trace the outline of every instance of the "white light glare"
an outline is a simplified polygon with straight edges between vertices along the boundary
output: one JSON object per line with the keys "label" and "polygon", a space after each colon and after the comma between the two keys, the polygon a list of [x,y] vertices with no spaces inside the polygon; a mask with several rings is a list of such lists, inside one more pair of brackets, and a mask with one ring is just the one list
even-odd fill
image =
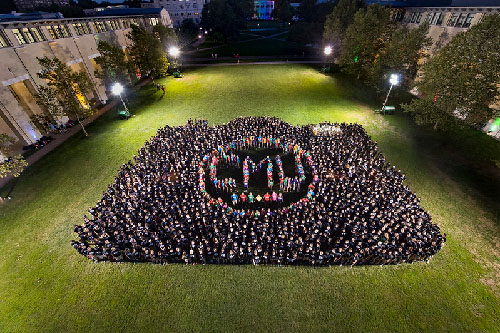
{"label": "white light glare", "polygon": [[332,53],[332,47],[330,46],[326,46],[324,50],[324,54],[328,56],[329,55]]}
{"label": "white light glare", "polygon": [[180,51],[178,47],[174,46],[173,46],[169,48],[169,54],[175,57],[177,57],[180,53]]}
{"label": "white light glare", "polygon": [[398,85],[399,81],[399,75],[397,74],[391,74],[389,82],[392,84],[390,85]]}
{"label": "white light glare", "polygon": [[112,93],[115,95],[119,95],[121,94],[123,90],[123,86],[119,83],[115,83],[112,87]]}

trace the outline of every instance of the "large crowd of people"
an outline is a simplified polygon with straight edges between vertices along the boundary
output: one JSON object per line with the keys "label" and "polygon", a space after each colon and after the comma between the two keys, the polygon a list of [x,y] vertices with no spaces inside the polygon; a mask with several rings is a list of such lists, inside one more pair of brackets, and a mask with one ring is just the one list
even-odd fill
{"label": "large crowd of people", "polygon": [[[184,126],[162,128],[141,148],[133,159],[122,166],[112,185],[105,191],[101,200],[84,217],[84,224],[74,227],[79,239],[71,243],[79,253],[93,260],[126,261],[164,263],[215,264],[330,265],[393,264],[426,260],[440,250],[446,238],[427,212],[420,205],[420,200],[403,182],[405,178],[401,172],[387,163],[384,156],[359,124],[320,124],[336,130],[319,131],[311,126],[295,127],[277,118],[259,117],[236,118],[227,124],[211,126],[205,121],[190,121]],[[212,159],[233,159],[242,166],[244,161],[239,161],[225,148],[239,142],[248,142],[256,137],[271,138],[286,147],[300,147],[299,159],[306,161],[303,167],[314,173],[314,179],[307,186],[307,194],[292,204],[272,206],[234,205],[206,191],[206,182],[220,181],[212,170],[218,163]],[[304,178],[297,171],[296,175],[279,175],[283,179]],[[234,193],[246,203],[250,193]],[[271,168],[272,159],[266,160],[261,167]],[[282,195],[282,186],[273,195]]]}

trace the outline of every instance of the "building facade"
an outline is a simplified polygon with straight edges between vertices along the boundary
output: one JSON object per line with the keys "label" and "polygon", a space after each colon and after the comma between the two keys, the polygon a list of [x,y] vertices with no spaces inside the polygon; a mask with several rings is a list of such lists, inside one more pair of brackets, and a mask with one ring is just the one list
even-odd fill
{"label": "building facade", "polygon": [[31,9],[35,8],[39,6],[49,6],[53,4],[53,3],[59,5],[64,6],[69,5],[69,0],[13,0],[14,4],[16,7],[18,11],[22,11]]}
{"label": "building facade", "polygon": [[[393,12],[394,14],[393,18],[411,27],[417,27],[425,22],[429,23],[429,30],[428,35],[432,40],[432,45],[429,50],[431,56],[450,41],[456,35],[461,32],[465,31],[472,26],[479,23],[488,15],[496,14],[500,16],[500,6],[468,7],[436,7],[431,7],[396,8]],[[500,105],[491,106],[498,110],[498,119],[492,119],[483,127],[483,131],[500,140]]]}
{"label": "building facade", "polygon": [[77,72],[84,71],[88,74],[92,82],[93,89],[89,95],[83,97],[89,101],[93,100],[98,103],[105,103],[108,99],[107,93],[109,89],[93,73],[98,67],[95,58],[99,56],[97,46],[100,39],[121,46],[127,56],[126,48],[130,43],[127,37],[131,25],[135,24],[148,28],[161,22],[167,26],[173,26],[167,11],[163,9],[146,10],[134,9],[136,11],[103,13],[96,17],[70,19],[58,18],[34,20],[10,19],[0,21],[0,133],[5,133],[18,140],[18,145],[24,145],[33,143],[42,136],[41,130],[35,126],[32,120],[32,115],[43,115],[45,111],[35,101],[36,92],[40,86],[46,85],[45,81],[39,78],[37,74],[41,69],[36,57],[57,57]]}
{"label": "building facade", "polygon": [[201,23],[201,18],[203,7],[205,4],[209,3],[209,0],[155,0],[150,3],[142,3],[141,6],[143,8],[163,8],[167,10],[173,22],[174,27],[179,27],[184,19],[191,19],[197,24]]}
{"label": "building facade", "polygon": [[257,19],[264,20],[272,20],[272,13],[274,9],[274,1],[256,0],[258,1],[254,1],[255,16]]}

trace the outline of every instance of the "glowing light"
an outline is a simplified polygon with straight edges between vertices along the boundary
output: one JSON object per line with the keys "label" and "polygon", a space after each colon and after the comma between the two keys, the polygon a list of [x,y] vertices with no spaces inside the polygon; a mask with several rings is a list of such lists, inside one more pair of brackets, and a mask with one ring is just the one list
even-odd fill
{"label": "glowing light", "polygon": [[332,47],[330,46],[326,46],[324,50],[324,54],[328,56],[329,55],[332,53]]}
{"label": "glowing light", "polygon": [[115,95],[120,95],[123,91],[124,88],[123,87],[120,83],[115,83],[112,87],[112,93]]}
{"label": "glowing light", "polygon": [[201,39],[202,37],[201,33],[200,35],[199,33],[198,38]]}
{"label": "glowing light", "polygon": [[399,74],[391,74],[389,81],[391,84],[392,85],[398,85],[399,83]]}
{"label": "glowing light", "polygon": [[178,47],[174,46],[173,46],[169,48],[169,54],[175,57],[179,56],[180,54],[180,49]]}

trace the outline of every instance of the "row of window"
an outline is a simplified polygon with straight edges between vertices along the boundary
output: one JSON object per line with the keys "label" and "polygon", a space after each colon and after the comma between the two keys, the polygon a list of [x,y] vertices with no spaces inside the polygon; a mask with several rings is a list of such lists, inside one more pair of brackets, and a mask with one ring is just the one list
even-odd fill
{"label": "row of window", "polygon": [[[475,14],[472,13],[468,14],[464,13],[458,14],[460,13],[453,13],[448,20],[446,24],[447,26],[465,28],[471,27],[470,26]],[[427,17],[427,23],[434,25],[442,25],[446,14],[445,12],[430,12]],[[413,12],[410,17],[409,22],[418,24],[421,23],[422,18],[423,14],[422,12]]]}
{"label": "row of window", "polygon": [[58,25],[45,26],[45,27],[48,31],[52,39],[57,39],[71,37],[71,34],[69,30],[66,25],[62,24]]}
{"label": "row of window", "polygon": [[472,21],[475,15],[476,14],[469,14],[461,13],[463,14],[453,13],[451,17],[449,19],[447,23],[448,26],[464,28],[466,28],[470,27]]}
{"label": "row of window", "polygon": [[427,18],[427,22],[432,25],[441,25],[443,22],[445,15],[445,13],[443,12],[432,12],[431,14],[430,12]]}
{"label": "row of window", "polygon": [[12,29],[12,31],[16,39],[20,45],[38,42],[44,41],[45,39],[43,35],[39,29],[39,27],[31,27],[33,28]]}
{"label": "row of window", "polygon": [[[33,27],[29,28],[16,28],[11,30],[19,45],[21,45],[45,41],[46,38],[39,27]],[[95,32],[99,33],[111,30],[118,30],[122,28],[129,29],[131,24],[138,24],[140,20],[133,18],[126,21],[125,19],[121,25],[119,20],[99,21],[93,22]],[[60,24],[58,25],[52,25],[44,26],[47,30],[52,40],[53,39],[57,39],[71,37],[72,35],[66,24]],[[76,34],[81,35],[89,34],[93,33],[89,22],[81,22],[72,24]],[[12,46],[2,30],[0,30],[0,48]],[[149,18],[150,22],[152,26],[159,24],[159,18]]]}
{"label": "row of window", "polygon": [[[189,13],[191,12],[187,13],[186,12],[186,16],[192,16],[190,15],[198,16],[199,14],[198,12],[194,13]],[[179,13],[175,13],[174,16],[179,16]],[[180,13],[180,16],[184,16],[184,13]]]}

